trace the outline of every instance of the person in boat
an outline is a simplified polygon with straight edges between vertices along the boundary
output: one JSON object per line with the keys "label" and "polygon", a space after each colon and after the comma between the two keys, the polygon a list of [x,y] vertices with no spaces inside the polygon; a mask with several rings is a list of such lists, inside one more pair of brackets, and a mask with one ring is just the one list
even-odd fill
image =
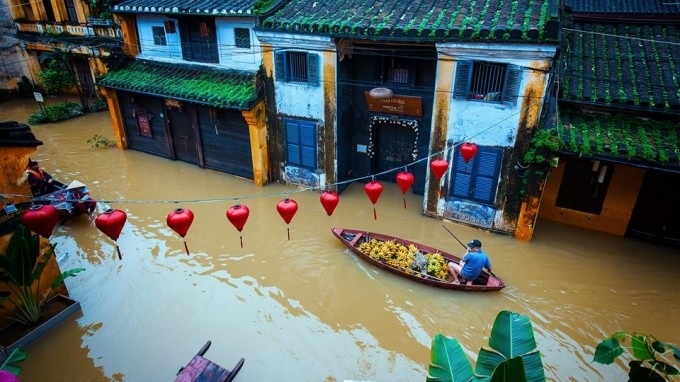
{"label": "person in boat", "polygon": [[47,193],[50,189],[54,181],[51,175],[45,171],[40,168],[38,162],[29,159],[28,165],[25,170],[28,178],[29,185],[34,196],[38,196]]}
{"label": "person in boat", "polygon": [[91,214],[96,209],[96,201],[91,198],[87,189],[86,185],[76,180],[70,183],[66,189],[65,197],[70,206],[69,213],[74,214]]}
{"label": "person in boat", "polygon": [[484,267],[490,272],[492,271],[490,259],[487,254],[482,251],[482,245],[481,241],[475,239],[468,243],[466,253],[459,264],[452,261],[448,263],[449,272],[453,278],[453,283],[465,284],[469,281],[475,281],[481,274]]}

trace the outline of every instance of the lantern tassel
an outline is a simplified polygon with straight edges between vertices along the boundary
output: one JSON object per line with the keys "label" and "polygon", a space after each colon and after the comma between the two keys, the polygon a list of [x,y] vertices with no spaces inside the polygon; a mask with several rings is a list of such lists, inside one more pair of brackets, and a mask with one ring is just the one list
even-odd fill
{"label": "lantern tassel", "polygon": [[287,229],[288,240],[290,240],[290,234],[288,226]]}
{"label": "lantern tassel", "polygon": [[374,220],[377,220],[377,213],[375,208],[373,209],[374,215]]}
{"label": "lantern tassel", "polygon": [[190,255],[186,241],[184,239],[184,243],[186,254],[189,255]]}
{"label": "lantern tassel", "polygon": [[407,208],[406,202],[404,197],[403,202],[404,209],[408,209]]}
{"label": "lantern tassel", "polygon": [[243,247],[243,243],[242,236],[240,236],[240,243],[242,249]]}
{"label": "lantern tassel", "polygon": [[118,245],[116,243],[116,248],[119,260],[122,260],[122,256]]}

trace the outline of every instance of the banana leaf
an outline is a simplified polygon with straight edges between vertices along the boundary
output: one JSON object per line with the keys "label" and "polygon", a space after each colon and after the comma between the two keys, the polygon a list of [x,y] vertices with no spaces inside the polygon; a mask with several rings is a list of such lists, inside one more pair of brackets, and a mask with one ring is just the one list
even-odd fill
{"label": "banana leaf", "polygon": [[437,334],[433,339],[431,351],[431,362],[429,367],[429,371],[426,382],[467,382],[472,380],[473,376],[473,369],[464,353],[459,341],[453,338],[447,337],[441,334]]}
{"label": "banana leaf", "polygon": [[525,365],[523,359],[520,357],[516,357],[511,359],[504,361],[493,371],[493,375],[491,377],[490,382],[509,382],[526,381],[527,377],[525,373]]}
{"label": "banana leaf", "polygon": [[19,375],[21,368],[17,363],[23,361],[27,358],[26,352],[21,348],[15,348],[6,360],[0,366],[0,370],[4,370],[14,375]]}

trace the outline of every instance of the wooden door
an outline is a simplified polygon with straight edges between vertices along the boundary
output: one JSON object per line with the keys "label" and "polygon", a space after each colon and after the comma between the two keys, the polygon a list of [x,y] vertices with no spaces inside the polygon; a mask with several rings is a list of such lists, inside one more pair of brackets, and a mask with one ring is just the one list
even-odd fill
{"label": "wooden door", "polygon": [[167,108],[168,123],[171,135],[173,151],[175,159],[195,164],[199,164],[197,132],[194,122],[195,120],[193,115],[194,109],[186,107],[184,108]]}
{"label": "wooden door", "polygon": [[680,219],[678,215],[680,208],[680,199],[677,195],[677,191],[680,187],[680,174],[648,170],[646,174],[633,211],[627,230],[627,236],[648,240],[657,244],[665,244],[680,246]]}

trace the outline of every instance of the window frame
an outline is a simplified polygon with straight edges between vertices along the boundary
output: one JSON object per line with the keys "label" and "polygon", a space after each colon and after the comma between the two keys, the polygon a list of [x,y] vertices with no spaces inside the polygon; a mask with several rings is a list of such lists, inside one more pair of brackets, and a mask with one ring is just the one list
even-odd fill
{"label": "window frame", "polygon": [[[457,145],[454,150],[453,167],[451,171],[451,178],[448,197],[472,201],[490,206],[494,206],[499,183],[503,156],[503,151],[501,148],[488,146],[478,146],[478,154],[466,164],[460,152],[460,145]],[[478,188],[486,183],[489,195],[485,198],[477,192]],[[494,166],[491,168],[487,167],[490,165]]]}
{"label": "window frame", "polygon": [[[555,201],[555,206],[559,208],[563,208],[595,215],[601,215],[608,190],[610,181],[615,167],[613,164],[603,164],[598,162],[596,170],[594,164],[591,160],[573,158],[566,161],[560,184]],[[603,182],[599,183],[598,179],[602,171],[604,171]]]}
{"label": "window frame", "polygon": [[[241,49],[248,50],[252,49],[252,45],[251,32],[250,28],[244,27],[234,27],[233,29],[234,47],[236,49]],[[249,46],[239,46],[239,40],[238,31],[241,31],[242,34],[244,30],[247,35],[247,45]]]}
{"label": "window frame", "polygon": [[[516,105],[519,97],[519,88],[522,78],[522,72],[520,66],[505,63],[491,62],[483,61],[461,60],[456,62],[454,92],[454,98],[459,99],[464,99],[470,101],[499,104]],[[473,84],[472,84],[475,73],[487,67],[493,67],[496,66],[504,66],[504,74],[500,91],[488,93],[486,97],[480,98],[471,97]],[[500,99],[486,99],[490,93],[498,93]]]}
{"label": "window frame", "polygon": [[[157,26],[153,25],[155,26],[151,26],[151,33],[153,41],[153,45],[156,46],[167,46],[167,42],[166,29],[165,25],[161,26]],[[156,34],[157,31],[162,31],[162,44],[158,43],[161,36]]]}
{"label": "window frame", "polygon": [[[320,55],[304,51],[291,50],[281,51],[275,53],[275,68],[276,80],[280,82],[289,82],[295,84],[305,84],[313,86],[318,86],[320,82],[319,75],[319,56]],[[291,53],[296,54],[302,54],[306,55],[306,81],[293,80],[290,65],[293,65],[290,55]]]}
{"label": "window frame", "polygon": [[283,120],[286,152],[286,163],[295,166],[312,170],[317,170],[317,146],[316,142],[317,130],[317,125],[315,122],[287,118]]}

